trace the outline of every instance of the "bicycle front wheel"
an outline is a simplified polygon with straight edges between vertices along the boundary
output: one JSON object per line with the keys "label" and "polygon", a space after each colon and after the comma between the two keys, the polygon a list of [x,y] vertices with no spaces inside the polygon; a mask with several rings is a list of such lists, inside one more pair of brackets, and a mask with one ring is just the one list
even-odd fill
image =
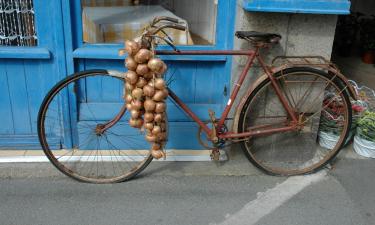
{"label": "bicycle front wheel", "polygon": [[[275,175],[296,175],[310,173],[323,167],[336,155],[344,144],[350,131],[352,111],[347,89],[336,75],[327,73],[323,71],[310,68],[297,67],[285,70],[274,75],[285,97],[299,121],[300,129],[292,131],[252,137],[242,143],[243,150],[252,163],[267,173]],[[260,131],[273,128],[283,128],[291,124],[291,119],[275,92],[269,78],[257,86],[244,105],[239,122],[239,132],[254,131]]]}
{"label": "bicycle front wheel", "polygon": [[[120,182],[131,179],[145,168],[153,159],[149,152],[150,145],[144,140],[144,132],[131,127],[128,122],[130,117],[124,106],[123,96],[124,80],[116,76],[112,76],[105,70],[96,70],[77,73],[66,78],[54,86],[45,98],[41,106],[38,117],[38,134],[41,145],[46,155],[56,168],[65,174],[79,181],[94,183],[107,183]],[[107,130],[102,128],[111,123]]]}

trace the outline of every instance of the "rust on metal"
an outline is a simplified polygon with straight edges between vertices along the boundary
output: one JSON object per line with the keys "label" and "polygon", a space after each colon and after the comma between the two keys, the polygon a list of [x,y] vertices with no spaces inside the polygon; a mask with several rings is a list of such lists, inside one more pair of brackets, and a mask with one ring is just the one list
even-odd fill
{"label": "rust on metal", "polygon": [[346,77],[344,76],[338,68],[337,65],[332,62],[321,56],[276,56],[272,61],[272,65],[273,67],[272,72],[274,73],[293,67],[298,67],[307,66],[323,70],[328,71],[336,75],[345,85],[348,89],[348,91],[351,97],[356,100],[358,99],[357,93],[355,91],[353,87]]}

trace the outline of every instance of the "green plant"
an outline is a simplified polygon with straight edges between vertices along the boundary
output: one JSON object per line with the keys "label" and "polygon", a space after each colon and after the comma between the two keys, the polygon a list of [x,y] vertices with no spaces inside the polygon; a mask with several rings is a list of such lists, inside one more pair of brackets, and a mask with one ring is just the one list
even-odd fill
{"label": "green plant", "polygon": [[362,138],[369,141],[375,142],[375,112],[367,111],[366,111],[360,119],[359,117],[357,129],[357,134]]}
{"label": "green plant", "polygon": [[[333,135],[338,135],[342,130],[344,121],[342,120],[344,119],[341,114],[342,110],[342,106],[343,105],[332,102],[321,115],[320,122],[319,130],[328,133],[335,134]],[[364,110],[364,107],[359,104],[358,103],[358,102],[353,101],[352,104],[352,121],[351,130],[354,134],[354,131],[357,125],[357,122],[361,115]]]}

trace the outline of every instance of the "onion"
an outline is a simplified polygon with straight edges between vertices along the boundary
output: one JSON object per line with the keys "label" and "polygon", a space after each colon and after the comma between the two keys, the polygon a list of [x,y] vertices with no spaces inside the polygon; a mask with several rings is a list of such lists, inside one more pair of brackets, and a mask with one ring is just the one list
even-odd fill
{"label": "onion", "polygon": [[146,123],[145,122],[144,127],[148,130],[152,130],[154,126],[153,123],[149,122],[146,121],[146,120],[145,118]]}
{"label": "onion", "polygon": [[156,104],[153,100],[149,99],[148,99],[144,102],[144,106],[145,110],[149,112],[150,111],[154,111],[156,106]]}
{"label": "onion", "polygon": [[139,119],[135,119],[131,118],[129,121],[130,126],[133,127],[138,128],[142,126],[143,124],[143,120]]}
{"label": "onion", "polygon": [[125,49],[121,49],[118,51],[118,55],[121,56],[125,55],[127,51]]}
{"label": "onion", "polygon": [[142,76],[144,77],[144,78],[148,80],[152,79],[154,76],[154,72],[150,71]]}
{"label": "onion", "polygon": [[157,136],[160,141],[165,141],[167,138],[167,133],[166,132],[162,132],[157,135]]}
{"label": "onion", "polygon": [[158,102],[157,104],[156,102],[155,112],[157,113],[161,113],[165,112],[166,108],[166,104],[163,102]]}
{"label": "onion", "polygon": [[130,92],[136,87],[128,82],[126,82],[125,86],[126,90],[130,91]]}
{"label": "onion", "polygon": [[163,120],[163,114],[157,113],[154,115],[154,121],[158,123],[162,122]]}
{"label": "onion", "polygon": [[132,109],[135,110],[140,110],[142,107],[142,102],[139,100],[133,100],[131,104],[132,105]]}
{"label": "onion", "polygon": [[160,131],[162,131],[160,126],[154,126],[152,130],[152,134],[157,135],[160,133],[162,132]]}
{"label": "onion", "polygon": [[138,119],[137,122],[136,126],[137,128],[141,128],[143,126],[144,122],[142,119]]}
{"label": "onion", "polygon": [[143,92],[145,96],[152,97],[155,93],[155,89],[149,85],[145,85],[143,88]]}
{"label": "onion", "polygon": [[156,91],[153,97],[153,100],[158,102],[163,101],[166,97],[164,92],[160,90],[159,90],[157,91]]}
{"label": "onion", "polygon": [[157,137],[153,135],[146,135],[146,137],[145,137],[147,141],[151,142],[155,142],[157,139]]}
{"label": "onion", "polygon": [[128,70],[136,71],[134,70],[136,70],[138,65],[136,61],[131,57],[129,57],[125,59],[125,65]]}
{"label": "onion", "polygon": [[147,122],[152,122],[154,119],[154,114],[149,112],[146,112],[144,115],[144,120]]}
{"label": "onion", "polygon": [[165,98],[167,98],[169,94],[168,90],[169,89],[165,88],[161,90],[165,93],[164,94]]}
{"label": "onion", "polygon": [[137,87],[139,88],[143,88],[147,83],[146,79],[142,77],[140,77],[139,76],[138,81],[136,84]]}
{"label": "onion", "polygon": [[136,73],[142,76],[148,73],[149,72],[149,68],[148,68],[147,64],[138,64],[137,68],[136,69]]}
{"label": "onion", "polygon": [[126,81],[133,85],[137,83],[138,79],[138,75],[133,71],[128,71],[127,73],[126,71],[125,77]]}
{"label": "onion", "polygon": [[149,60],[147,66],[148,64],[148,67],[152,70],[150,71],[156,72],[160,71],[163,67],[164,64],[162,60],[158,58],[154,58]]}
{"label": "onion", "polygon": [[143,95],[143,89],[139,88],[135,88],[132,92],[132,97],[136,99],[141,99]]}
{"label": "onion", "polygon": [[131,95],[129,94],[128,93],[125,97],[125,99],[127,103],[131,103],[133,99]]}
{"label": "onion", "polygon": [[167,66],[167,65],[163,63],[163,67],[158,71],[156,73],[160,75],[162,75],[166,72],[168,67]]}
{"label": "onion", "polygon": [[150,50],[146,49],[140,49],[134,57],[135,61],[138,63],[144,63],[148,61],[152,56],[152,52]]}
{"label": "onion", "polygon": [[162,131],[166,131],[166,127],[167,129],[166,124],[165,122],[161,122],[163,123],[159,123],[160,128],[161,126]]}
{"label": "onion", "polygon": [[153,143],[151,147],[152,152],[153,151],[156,151],[161,150],[161,145],[157,143]]}
{"label": "onion", "polygon": [[156,88],[160,90],[166,89],[165,88],[165,83],[164,79],[160,78],[156,78],[154,82],[155,89]]}
{"label": "onion", "polygon": [[154,83],[154,79],[151,79],[148,83],[148,85],[154,88],[155,88]]}
{"label": "onion", "polygon": [[161,158],[164,157],[164,153],[160,150],[154,150],[150,152],[152,153],[150,154],[154,157],[152,158],[159,159]]}
{"label": "onion", "polygon": [[143,124],[143,120],[141,119],[135,119],[131,118],[129,121],[129,124],[131,127],[138,128],[142,127]]}
{"label": "onion", "polygon": [[125,43],[125,49],[128,53],[130,55],[134,55],[140,50],[140,46],[139,43],[135,42],[136,41],[131,41],[127,40]]}
{"label": "onion", "polygon": [[138,119],[140,115],[140,111],[138,110],[134,110],[134,109],[130,111],[131,115],[131,118],[134,119]]}
{"label": "onion", "polygon": [[127,110],[130,111],[132,110],[132,104],[131,103],[127,103],[126,106]]}

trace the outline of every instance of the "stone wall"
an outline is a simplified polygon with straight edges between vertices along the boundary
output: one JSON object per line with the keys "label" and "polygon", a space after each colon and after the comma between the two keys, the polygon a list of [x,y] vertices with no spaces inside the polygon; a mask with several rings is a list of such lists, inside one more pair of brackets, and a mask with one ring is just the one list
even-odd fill
{"label": "stone wall", "polygon": [[[337,19],[336,15],[299,14],[251,12],[245,11],[242,7],[242,0],[238,0],[236,8],[236,21],[235,30],[249,31],[251,30],[263,32],[278,33],[283,36],[280,43],[269,50],[264,50],[263,55],[269,54],[265,58],[269,64],[275,56],[282,55],[320,55],[329,59],[331,55],[335,31]],[[231,81],[232,85],[236,81],[246,62],[246,57],[234,57],[233,61]],[[256,79],[260,75],[264,72],[256,65],[250,72],[252,76],[246,80],[240,92],[240,97],[244,92]],[[248,49],[250,46],[247,41],[242,40],[235,38],[234,43],[234,49]],[[238,104],[239,97],[235,103]]]}

